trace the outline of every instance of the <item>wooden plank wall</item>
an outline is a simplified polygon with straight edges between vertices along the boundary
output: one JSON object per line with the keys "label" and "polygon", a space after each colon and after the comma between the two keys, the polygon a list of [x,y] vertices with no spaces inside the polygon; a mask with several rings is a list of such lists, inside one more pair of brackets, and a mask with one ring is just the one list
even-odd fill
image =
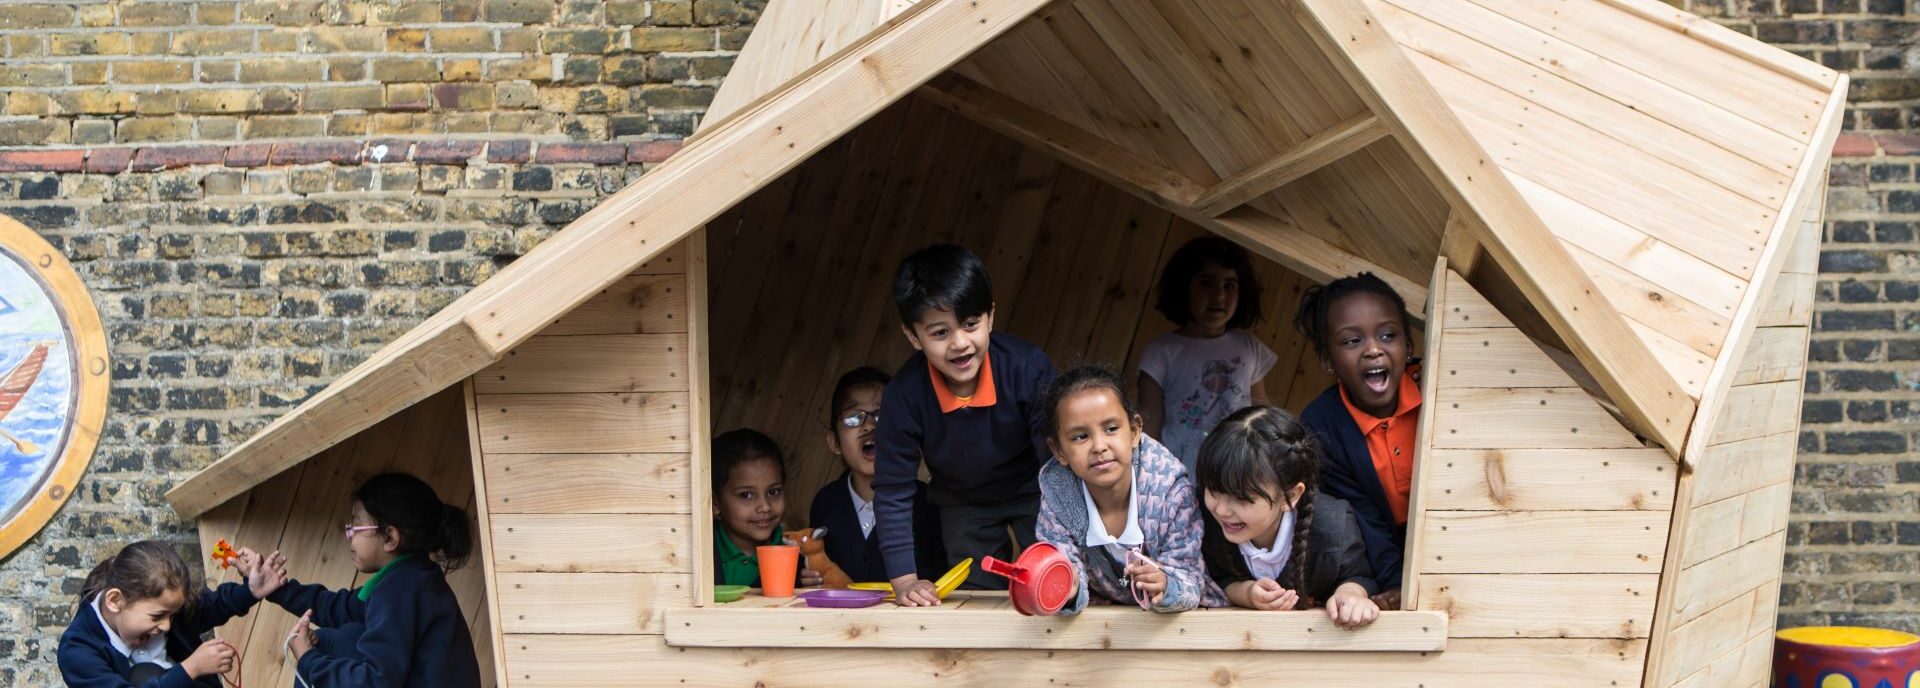
{"label": "wooden plank wall", "polygon": [[1682,480],[1679,491],[1686,511],[1669,553],[1681,556],[1662,598],[1669,598],[1662,655],[1648,683],[1657,686],[1760,686],[1768,681],[1800,418],[1800,409],[1823,214],[1817,206],[1802,219],[1782,269],[1760,305],[1760,317],[1701,455],[1687,458],[1697,468]]}
{"label": "wooden plank wall", "polygon": [[[814,491],[841,473],[843,464],[825,448],[827,406],[836,377],[855,366],[871,365],[892,374],[910,353],[887,289],[900,257],[929,243],[952,242],[968,246],[989,263],[997,304],[995,328],[1041,345],[1061,368],[1082,360],[1108,362],[1133,379],[1140,347],[1173,327],[1151,307],[1159,274],[1171,252],[1205,231],[1045,156],[921,100],[895,106],[710,225],[714,429],[751,427],[770,434],[789,455],[787,523],[802,526]],[[1306,279],[1256,255],[1267,316],[1255,332],[1281,359],[1266,380],[1270,398],[1297,411],[1331,382],[1290,324]]]}
{"label": "wooden plank wall", "polygon": [[490,522],[490,547],[503,635],[509,643],[522,634],[634,634],[660,631],[656,605],[692,602],[692,558],[706,550],[693,536],[690,464],[693,439],[689,389],[689,285],[684,241],[556,321],[473,379],[479,460]]}
{"label": "wooden plank wall", "polygon": [[[351,493],[364,479],[389,470],[413,473],[431,484],[444,502],[464,505],[470,515],[476,513],[465,407],[458,385],[433,396],[203,515],[198,523],[204,552],[219,538],[268,553],[277,549],[287,554],[289,571],[300,581],[344,588],[358,586],[365,577],[354,569],[341,537],[341,525],[351,520]],[[268,686],[293,685],[292,671],[282,660],[281,644],[296,618],[267,602],[215,631],[241,648],[245,684]],[[461,601],[482,665],[485,685],[495,685],[491,671],[492,637],[484,593],[482,557],[476,540],[475,553],[466,566],[449,574],[449,581]],[[209,568],[210,584],[240,579],[236,570],[224,570]]]}
{"label": "wooden plank wall", "polygon": [[1452,638],[1608,638],[1620,653],[1641,662],[1646,651],[1676,479],[1675,461],[1661,448],[1647,446],[1613,418],[1547,356],[1450,269],[1436,283],[1429,332],[1437,330],[1423,374],[1422,449],[1409,535],[1408,584],[1413,609],[1448,611]]}

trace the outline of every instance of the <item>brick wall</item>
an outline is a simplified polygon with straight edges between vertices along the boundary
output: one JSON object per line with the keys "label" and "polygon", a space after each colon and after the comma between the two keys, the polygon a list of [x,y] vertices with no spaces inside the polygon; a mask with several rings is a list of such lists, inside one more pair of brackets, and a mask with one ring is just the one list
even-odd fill
{"label": "brick wall", "polygon": [[93,563],[134,538],[174,539],[197,562],[197,540],[161,498],[166,490],[672,153],[693,129],[763,4],[763,0],[334,0],[9,2],[0,7],[0,209],[32,226],[62,250],[86,281],[107,325],[114,360],[112,406],[103,441],[79,490],[42,533],[0,565],[0,686],[57,686],[54,650],[80,582]]}
{"label": "brick wall", "polygon": [[[80,579],[93,562],[130,538],[163,536],[192,550],[192,536],[160,498],[165,490],[666,156],[693,127],[765,0],[283,0],[0,3],[0,209],[35,227],[62,249],[87,281],[108,323],[116,365],[110,424],[86,481],[49,527],[0,567],[0,685],[56,685],[52,653]],[[1912,165],[1920,160],[1919,25],[1903,0],[1667,0],[1852,73],[1855,103],[1836,163],[1783,605],[1783,623],[1862,622],[1920,631],[1920,524],[1915,522],[1920,375],[1920,188]]]}
{"label": "brick wall", "polygon": [[1920,457],[1920,318],[1920,243],[1914,235],[1920,219],[1920,188],[1913,165],[1920,160],[1920,15],[1920,3],[1889,0],[1667,0],[1852,75],[1847,132],[1836,146],[1803,416],[1803,425],[1781,600],[1781,625],[1866,624],[1920,632]]}

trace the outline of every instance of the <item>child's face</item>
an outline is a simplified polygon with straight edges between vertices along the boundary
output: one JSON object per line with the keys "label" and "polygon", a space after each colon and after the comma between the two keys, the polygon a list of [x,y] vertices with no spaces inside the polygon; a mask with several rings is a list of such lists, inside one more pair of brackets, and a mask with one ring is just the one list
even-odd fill
{"label": "child's face", "polygon": [[1354,405],[1362,410],[1379,417],[1389,416],[1398,404],[1398,389],[1408,358],[1410,345],[1400,313],[1388,298],[1374,293],[1357,293],[1345,296],[1330,306],[1328,317],[1328,365]]}
{"label": "child's face", "polygon": [[1091,488],[1110,489],[1130,479],[1132,454],[1138,443],[1141,418],[1127,414],[1121,400],[1109,388],[1092,388],[1075,393],[1060,402],[1056,410],[1057,428],[1048,443],[1057,460],[1067,466]]}
{"label": "child's face", "polygon": [[[1252,542],[1261,547],[1271,549],[1286,511],[1291,510],[1305,491],[1304,483],[1296,483],[1285,496],[1285,505],[1265,499],[1249,501],[1207,490],[1202,494],[1205,506],[1218,524],[1227,540],[1235,544]],[[1277,485],[1268,485],[1269,494],[1277,492]]]}
{"label": "child's face", "polygon": [[[880,408],[884,387],[877,385],[868,385],[850,390],[843,408],[836,409],[834,425],[828,436],[829,449],[841,458],[853,473],[867,479],[872,478],[875,468],[875,443],[874,438],[877,433],[877,414]],[[865,413],[865,420],[856,427],[849,428],[843,421],[847,418]]]}
{"label": "child's face", "polygon": [[715,513],[725,529],[737,536],[755,543],[767,543],[784,516],[785,506],[783,479],[778,464],[770,458],[755,458],[733,465],[722,491],[715,499]]}
{"label": "child's face", "polygon": [[140,647],[170,630],[172,619],[185,604],[184,590],[167,589],[161,595],[128,603],[124,592],[116,588],[105,591],[101,606],[102,618],[129,647]]}
{"label": "child's face", "polygon": [[958,318],[953,310],[930,310],[923,314],[919,321],[903,329],[914,348],[925,353],[932,366],[952,385],[968,385],[975,381],[981,369],[983,357],[987,350],[992,326],[993,311],[963,319]]}
{"label": "child's face", "polygon": [[[364,573],[375,573],[395,558],[400,542],[399,533],[395,527],[356,530],[346,539],[356,570]],[[355,501],[352,506],[352,526],[358,527],[378,525],[360,502]]]}
{"label": "child's face", "polygon": [[1207,331],[1223,331],[1235,315],[1239,299],[1239,275],[1235,270],[1209,261],[1194,276],[1188,286],[1188,313],[1191,319],[1191,324]]}

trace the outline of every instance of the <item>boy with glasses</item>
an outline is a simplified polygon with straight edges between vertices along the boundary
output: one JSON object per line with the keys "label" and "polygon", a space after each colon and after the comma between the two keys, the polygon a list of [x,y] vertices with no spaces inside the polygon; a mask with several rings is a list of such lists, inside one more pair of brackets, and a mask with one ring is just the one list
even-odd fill
{"label": "boy with glasses", "polygon": [[[809,524],[826,528],[825,553],[856,582],[888,582],[875,525],[873,480],[880,406],[883,393],[890,377],[872,367],[860,367],[841,375],[832,393],[826,439],[830,452],[840,457],[848,468],[840,478],[823,486],[813,498]],[[916,481],[913,499],[914,561],[920,577],[930,580],[938,578],[946,568],[946,556],[941,535],[938,508],[929,501],[927,484]]]}

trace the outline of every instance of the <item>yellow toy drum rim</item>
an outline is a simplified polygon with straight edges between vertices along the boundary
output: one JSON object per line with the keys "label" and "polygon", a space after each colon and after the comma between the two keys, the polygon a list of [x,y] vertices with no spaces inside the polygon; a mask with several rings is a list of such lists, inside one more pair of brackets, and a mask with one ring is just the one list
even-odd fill
{"label": "yellow toy drum rim", "polygon": [[1814,626],[1784,629],[1777,632],[1776,637],[1783,641],[1816,646],[1886,649],[1902,648],[1920,643],[1920,635],[1887,629],[1846,626]]}

